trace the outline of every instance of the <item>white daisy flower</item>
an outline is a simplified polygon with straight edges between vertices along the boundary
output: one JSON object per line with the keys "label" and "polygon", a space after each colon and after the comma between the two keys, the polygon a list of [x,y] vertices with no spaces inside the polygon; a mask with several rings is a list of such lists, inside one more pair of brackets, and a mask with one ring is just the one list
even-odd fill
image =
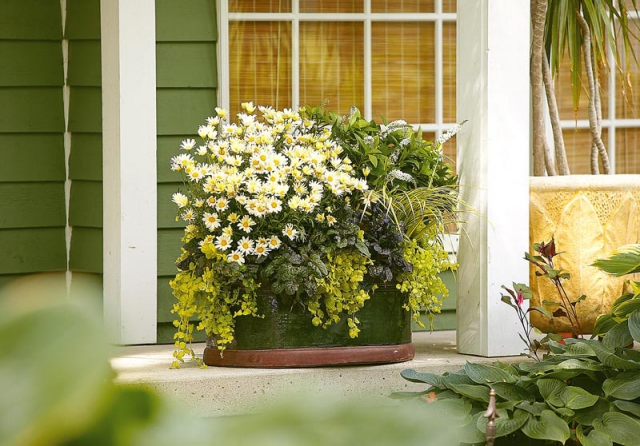
{"label": "white daisy flower", "polygon": [[231,246],[231,241],[232,243],[231,237],[228,235],[224,234],[219,236],[215,239],[215,248],[221,251],[225,251],[228,250]]}
{"label": "white daisy flower", "polygon": [[185,139],[187,140],[183,140],[181,144],[180,149],[187,151],[188,151],[192,150],[195,146],[196,145],[196,141],[193,139]]}
{"label": "white daisy flower", "polygon": [[195,213],[193,209],[190,208],[186,210],[181,214],[181,218],[186,221],[193,221],[195,217]]}
{"label": "white daisy flower", "polygon": [[253,253],[254,245],[255,247],[255,242],[246,236],[241,238],[238,242],[237,246],[237,250],[241,252],[246,255],[249,255]]}
{"label": "white daisy flower", "polygon": [[239,229],[243,230],[244,232],[249,233],[252,231],[252,226],[256,225],[256,222],[250,217],[246,215],[242,217],[240,221],[237,225]]}
{"label": "white daisy flower", "polygon": [[202,219],[206,227],[212,232],[221,226],[221,222],[219,217],[217,213],[211,213],[205,212],[203,215]]}
{"label": "white daisy flower", "polygon": [[215,205],[216,209],[220,212],[222,212],[226,210],[229,206],[229,202],[226,198],[222,197],[220,197],[217,201]]}
{"label": "white daisy flower", "polygon": [[177,192],[178,193],[174,193],[172,197],[172,201],[179,207],[177,208],[182,208],[188,205],[189,201],[187,197],[181,193]]}
{"label": "white daisy flower", "polygon": [[243,264],[245,263],[245,259],[243,255],[240,251],[236,250],[228,254],[227,258],[229,262],[235,262],[239,264]]}
{"label": "white daisy flower", "polygon": [[291,223],[288,223],[282,231],[283,235],[287,236],[290,240],[295,240],[299,232],[295,229]]}

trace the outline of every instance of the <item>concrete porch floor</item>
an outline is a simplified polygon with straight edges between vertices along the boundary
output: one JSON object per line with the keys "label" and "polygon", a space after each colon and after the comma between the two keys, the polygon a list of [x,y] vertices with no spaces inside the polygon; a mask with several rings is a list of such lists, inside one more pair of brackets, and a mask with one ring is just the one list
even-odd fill
{"label": "concrete porch floor", "polygon": [[[206,417],[246,414],[264,410],[279,399],[299,396],[328,397],[342,399],[357,399],[374,402],[386,401],[392,392],[425,390],[425,386],[406,381],[399,375],[402,370],[411,368],[423,372],[439,373],[459,371],[467,361],[478,363],[489,363],[499,360],[503,362],[519,362],[526,358],[519,356],[500,358],[487,358],[457,354],[454,331],[413,333],[413,341],[416,352],[415,358],[408,362],[386,365],[334,367],[294,369],[248,369],[219,367],[199,368],[195,362],[188,362],[178,370],[169,369],[172,359],[173,345],[165,345],[118,347],[111,362],[112,366],[117,373],[115,383],[129,385],[140,385],[153,389],[162,395],[181,402],[192,415]],[[194,344],[194,351],[201,357],[205,344]]]}

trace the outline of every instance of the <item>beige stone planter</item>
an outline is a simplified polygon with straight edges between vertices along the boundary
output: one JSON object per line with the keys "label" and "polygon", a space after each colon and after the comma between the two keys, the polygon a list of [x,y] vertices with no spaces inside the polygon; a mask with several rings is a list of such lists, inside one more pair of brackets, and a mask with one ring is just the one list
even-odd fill
{"label": "beige stone planter", "polygon": [[[565,252],[557,258],[556,265],[571,274],[571,279],[564,285],[572,301],[585,294],[588,298],[577,305],[578,313],[584,333],[590,333],[598,315],[609,311],[612,303],[624,291],[624,283],[628,278],[613,278],[591,266],[594,261],[607,256],[619,246],[639,242],[640,204],[640,175],[573,175],[552,177],[531,177],[530,182],[530,248],[533,253],[533,242],[548,241],[554,234],[557,252]],[[540,306],[542,300],[558,300],[555,288],[548,279],[535,277],[533,266],[530,270],[530,282],[534,295],[531,305]],[[565,318],[556,318],[552,321],[536,312],[531,313],[532,324],[544,332],[566,332],[572,330]]]}

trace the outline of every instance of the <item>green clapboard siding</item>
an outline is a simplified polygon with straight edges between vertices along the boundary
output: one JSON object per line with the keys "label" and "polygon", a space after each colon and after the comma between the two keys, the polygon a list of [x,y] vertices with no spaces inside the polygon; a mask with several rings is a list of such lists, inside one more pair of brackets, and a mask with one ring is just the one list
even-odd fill
{"label": "green clapboard siding", "polygon": [[65,226],[66,222],[65,211],[64,183],[29,182],[31,183],[0,183],[0,229],[9,228],[35,228],[61,226]]}
{"label": "green clapboard siding", "polygon": [[31,132],[44,133],[64,132],[64,120],[62,87],[49,87],[39,88],[29,87],[27,88],[0,88],[0,133],[27,133]]}
{"label": "green clapboard siding", "polygon": [[102,228],[74,227],[72,231],[71,245],[69,263],[69,268],[73,271],[96,273],[103,273],[103,259]]}
{"label": "green clapboard siding", "polygon": [[63,82],[62,47],[60,41],[0,41],[0,87],[15,86],[61,86]]}
{"label": "green clapboard siding", "polygon": [[71,185],[69,223],[73,227],[77,226],[98,228],[102,227],[103,198],[102,191],[102,182],[92,181],[74,180]]}
{"label": "green clapboard siding", "polygon": [[173,135],[196,134],[199,125],[203,123],[207,117],[215,114],[214,110],[217,104],[216,99],[216,89],[157,89],[157,127],[158,135]]}
{"label": "green clapboard siding", "polygon": [[182,152],[179,148],[181,143],[184,139],[190,138],[200,140],[196,132],[197,128],[190,134],[181,136],[159,136],[157,139],[157,180],[159,183],[170,182],[182,182],[182,177],[179,172],[175,172],[170,169],[170,161],[172,157]]}
{"label": "green clapboard siding", "polygon": [[99,40],[101,36],[100,9],[100,0],[66,0],[67,7],[66,16],[65,37],[70,40]]}
{"label": "green clapboard siding", "polygon": [[180,183],[167,183],[158,185],[157,200],[158,228],[184,228],[184,221],[176,221],[176,217],[178,208],[171,200],[173,194],[181,188],[183,183],[179,182]]}
{"label": "green clapboard siding", "polygon": [[0,134],[0,158],[5,161],[0,162],[0,182],[43,181],[65,181],[64,153],[64,142],[62,134]]}
{"label": "green clapboard siding", "polygon": [[83,180],[102,181],[102,135],[99,133],[73,133],[71,136],[71,149],[69,159],[69,177],[73,180]]}
{"label": "green clapboard siding", "polygon": [[66,269],[65,227],[55,228],[6,229],[0,230],[0,273],[5,274],[14,274],[50,271],[61,271]]}
{"label": "green clapboard siding", "polygon": [[158,276],[170,276],[175,275],[176,271],[175,261],[181,253],[182,244],[181,240],[183,233],[183,229],[159,229],[157,234],[158,244]]}
{"label": "green clapboard siding", "polygon": [[67,83],[71,86],[101,87],[101,45],[99,40],[78,40],[76,41],[69,41],[68,47],[69,51],[68,55],[69,59]]}
{"label": "green clapboard siding", "polygon": [[62,37],[62,23],[60,5],[60,0],[0,0],[0,39],[25,40],[56,40],[60,41]]}
{"label": "green clapboard siding", "polygon": [[70,89],[69,110],[69,119],[68,128],[70,132],[79,132],[98,133],[102,131],[102,112],[101,91],[101,87],[74,87]]}
{"label": "green clapboard siding", "polygon": [[215,0],[156,0],[156,38],[157,42],[164,41],[217,41],[217,24],[215,4]]}
{"label": "green clapboard siding", "polygon": [[175,276],[163,276],[158,278],[157,285],[158,302],[157,317],[158,322],[171,322],[175,319],[176,315],[171,313],[174,302],[177,302],[175,298],[172,294],[172,290],[168,282]]}
{"label": "green clapboard siding", "polygon": [[172,87],[213,88],[217,87],[216,52],[216,46],[214,42],[173,42],[169,43],[157,43],[156,49],[157,88]]}
{"label": "green clapboard siding", "polygon": [[77,272],[73,272],[71,281],[70,294],[71,299],[82,299],[90,301],[102,308],[103,282],[103,278],[102,274],[97,273]]}

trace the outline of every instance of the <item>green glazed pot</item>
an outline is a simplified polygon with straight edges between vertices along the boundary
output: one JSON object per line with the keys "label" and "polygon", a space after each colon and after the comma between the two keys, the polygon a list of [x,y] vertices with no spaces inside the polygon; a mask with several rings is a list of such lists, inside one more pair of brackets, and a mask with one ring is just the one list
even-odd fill
{"label": "green glazed pot", "polygon": [[395,289],[395,284],[379,286],[356,316],[360,320],[358,338],[350,338],[346,317],[326,328],[317,327],[312,324],[312,316],[299,302],[295,302],[292,296],[279,296],[265,290],[259,293],[259,312],[264,318],[245,316],[236,318],[235,340],[222,354],[209,342],[204,354],[204,361],[208,365],[239,367],[306,367],[334,365],[388,363],[411,360],[414,354],[411,338],[411,314],[402,307],[406,297]]}

